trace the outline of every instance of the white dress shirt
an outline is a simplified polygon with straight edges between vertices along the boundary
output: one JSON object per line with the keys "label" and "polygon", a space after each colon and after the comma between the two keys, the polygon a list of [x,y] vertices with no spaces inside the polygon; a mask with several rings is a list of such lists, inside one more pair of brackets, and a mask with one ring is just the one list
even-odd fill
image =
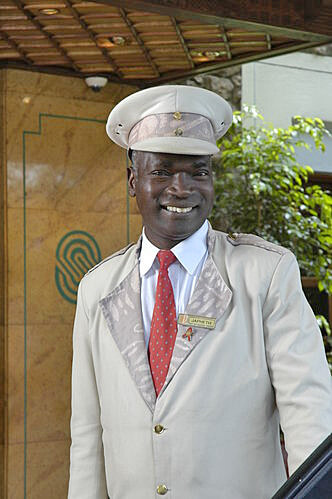
{"label": "white dress shirt", "polygon": [[[206,220],[203,225],[193,234],[188,238],[179,243],[171,249],[177,259],[168,269],[169,277],[173,288],[177,317],[179,313],[184,313],[193,291],[198,278],[207,256],[207,241],[208,223]],[[141,281],[141,297],[143,324],[145,341],[147,347],[149,342],[151,322],[153,313],[158,275],[160,266],[157,258],[157,254],[160,249],[152,244],[146,236],[143,227],[142,244],[139,265]]]}

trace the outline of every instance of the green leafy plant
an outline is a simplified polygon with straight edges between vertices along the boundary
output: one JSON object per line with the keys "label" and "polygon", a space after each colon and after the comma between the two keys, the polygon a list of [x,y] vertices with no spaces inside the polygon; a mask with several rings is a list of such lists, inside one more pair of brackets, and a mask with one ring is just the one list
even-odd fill
{"label": "green leafy plant", "polygon": [[317,277],[319,290],[332,291],[331,259],[332,225],[332,197],[318,185],[306,186],[309,175],[314,171],[308,166],[300,165],[296,158],[296,147],[311,148],[305,140],[306,135],[312,137],[316,148],[324,151],[323,135],[329,135],[322,120],[297,116],[293,125],[286,128],[276,128],[268,125],[254,107],[245,106],[242,112],[234,112],[234,122],[226,138],[217,142],[222,152],[214,164],[215,186],[215,201],[211,219],[212,225],[216,228],[227,231],[253,233],[288,248],[296,255],[303,275]]}
{"label": "green leafy plant", "polygon": [[[323,140],[325,135],[330,135],[319,118],[305,118],[297,116],[294,123],[287,128],[276,128],[268,125],[254,107],[245,106],[242,112],[235,112],[233,124],[226,137],[219,141],[220,155],[214,162],[215,202],[210,220],[214,227],[221,230],[235,232],[253,233],[290,249],[296,256],[303,276],[315,276],[318,281],[318,290],[332,294],[331,260],[332,224],[332,197],[318,185],[307,185],[309,175],[314,171],[308,166],[299,164],[296,158],[296,148],[311,148],[305,140],[309,135],[313,140],[315,148],[325,151]],[[317,320],[322,332],[327,356],[331,369],[332,359],[332,343],[331,330],[325,317],[317,315]]]}

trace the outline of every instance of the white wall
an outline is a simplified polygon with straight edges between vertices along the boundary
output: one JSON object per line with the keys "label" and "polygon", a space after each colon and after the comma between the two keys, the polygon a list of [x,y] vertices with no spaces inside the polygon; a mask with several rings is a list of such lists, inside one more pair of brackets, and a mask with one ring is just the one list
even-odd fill
{"label": "white wall", "polygon": [[[267,121],[278,127],[287,127],[291,124],[293,116],[298,115],[309,117],[318,117],[326,122],[332,133],[332,57],[322,56],[299,52],[247,64],[242,66],[242,103],[255,105]],[[311,153],[300,151],[298,157],[299,161],[310,165],[317,171],[332,172],[332,139],[325,139],[326,149],[324,154],[315,151]]]}

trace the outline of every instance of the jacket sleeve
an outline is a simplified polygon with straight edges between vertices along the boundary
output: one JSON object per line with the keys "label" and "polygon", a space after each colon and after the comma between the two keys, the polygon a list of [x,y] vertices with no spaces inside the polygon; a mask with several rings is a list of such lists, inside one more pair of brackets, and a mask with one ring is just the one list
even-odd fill
{"label": "jacket sleeve", "polygon": [[298,265],[293,254],[288,252],[281,257],[273,276],[265,302],[263,312],[267,359],[272,383],[275,391],[276,401],[280,416],[280,423],[285,436],[285,444],[288,455],[289,472],[293,473],[299,466],[324,439],[330,434],[332,427],[332,400],[331,379],[324,350],[321,334],[314,315],[303,293]]}
{"label": "jacket sleeve", "polygon": [[72,394],[71,436],[72,440],[70,452],[70,474],[68,499],[107,499],[105,472],[104,457],[102,439],[102,429],[100,421],[100,407],[94,369],[89,328],[89,319],[84,302],[83,289],[84,279],[80,284],[78,291],[78,297],[73,336]]}

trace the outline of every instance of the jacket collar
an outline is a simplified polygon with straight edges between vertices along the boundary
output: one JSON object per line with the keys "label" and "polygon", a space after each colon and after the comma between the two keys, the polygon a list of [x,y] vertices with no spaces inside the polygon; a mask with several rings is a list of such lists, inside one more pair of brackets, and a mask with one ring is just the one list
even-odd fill
{"label": "jacket collar", "polygon": [[[188,273],[192,275],[195,271],[200,262],[205,255],[207,250],[207,234],[209,226],[207,219],[202,226],[193,234],[191,236],[175,245],[171,250],[176,257],[178,262],[183,266]],[[143,277],[150,269],[154,263],[159,250],[159,248],[152,244],[147,238],[143,228],[142,237],[142,243],[140,257],[140,276]]]}

